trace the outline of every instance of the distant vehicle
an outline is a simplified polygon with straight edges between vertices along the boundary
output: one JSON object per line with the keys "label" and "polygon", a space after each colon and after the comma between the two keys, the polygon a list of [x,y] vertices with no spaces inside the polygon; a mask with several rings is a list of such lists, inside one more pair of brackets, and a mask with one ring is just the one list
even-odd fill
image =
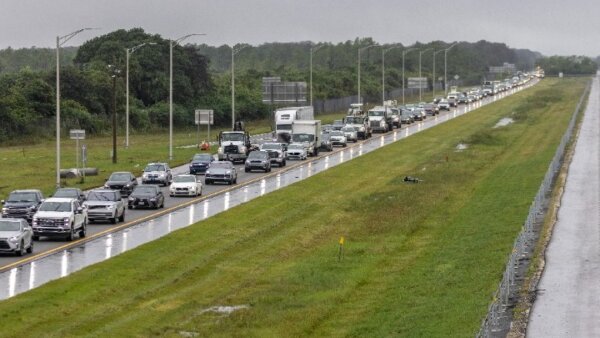
{"label": "distant vehicle", "polygon": [[51,197],[72,198],[74,198],[78,200],[80,204],[84,204],[83,203],[86,199],[85,195],[81,189],[77,188],[58,188],[55,192]]}
{"label": "distant vehicle", "polygon": [[206,171],[205,178],[205,184],[208,185],[218,181],[227,183],[231,185],[237,183],[237,171],[232,162],[228,161],[216,161],[211,164],[210,168]]}
{"label": "distant vehicle", "polygon": [[415,120],[422,121],[426,119],[427,114],[426,114],[424,109],[422,108],[417,108],[413,111],[413,115],[415,119]]}
{"label": "distant vehicle", "polygon": [[260,150],[268,152],[270,158],[271,164],[276,164],[280,167],[286,166],[287,151],[286,153],[287,145],[283,143],[266,142],[268,143],[264,143],[260,146]]}
{"label": "distant vehicle", "polygon": [[237,130],[235,131],[223,131],[219,133],[218,140],[219,145],[218,150],[218,161],[244,162],[251,149],[250,137],[248,132],[241,130]]}
{"label": "distant vehicle", "polygon": [[439,113],[439,110],[436,104],[430,103],[426,103],[428,104],[425,104],[423,109],[424,109],[427,115],[431,115],[433,116]]}
{"label": "distant vehicle", "polygon": [[0,253],[14,253],[18,256],[22,256],[26,253],[33,253],[33,232],[30,226],[26,220],[21,218],[2,218],[0,221]]}
{"label": "distant vehicle", "polygon": [[364,116],[346,116],[343,122],[355,128],[358,138],[363,139],[370,138],[372,133],[371,128],[368,121],[368,118]]}
{"label": "distant vehicle", "polygon": [[86,237],[87,218],[87,209],[80,205],[78,199],[66,198],[47,198],[40,206],[33,218],[32,226],[33,230],[33,239],[38,240],[41,236],[52,237],[66,237],[66,240],[71,241],[78,232],[80,238]]}
{"label": "distant vehicle", "polygon": [[131,194],[128,198],[128,209],[131,209],[139,207],[143,207],[152,208],[156,209],[164,207],[164,196],[160,188],[154,185],[138,185]]}
{"label": "distant vehicle", "polygon": [[3,205],[2,210],[2,218],[22,218],[26,220],[31,224],[34,215],[38,208],[44,200],[41,190],[29,189],[31,190],[16,190],[11,192],[6,200],[0,201]]}
{"label": "distant vehicle", "polygon": [[189,166],[189,174],[204,174],[214,160],[213,155],[208,153],[200,153],[194,155]]}
{"label": "distant vehicle", "polygon": [[265,172],[271,172],[271,163],[269,153],[266,151],[252,151],[249,155],[245,163],[245,172],[250,172],[253,170],[261,170]]}
{"label": "distant vehicle", "polygon": [[402,127],[401,126],[400,115],[400,110],[397,108],[391,108],[391,112],[392,126],[398,128]]}
{"label": "distant vehicle", "polygon": [[350,141],[355,142],[359,141],[358,140],[358,138],[356,130],[355,131],[354,127],[348,126],[344,126],[341,131],[343,132],[348,142]]}
{"label": "distant vehicle", "polygon": [[351,103],[347,113],[348,116],[360,116],[364,115],[363,106],[363,104],[361,103]]}
{"label": "distant vehicle", "polygon": [[275,118],[275,136],[279,142],[289,143],[291,142],[292,128],[292,122],[299,120],[314,120],[314,108],[311,106],[305,106],[303,107],[288,107],[277,109],[274,114]]}
{"label": "distant vehicle", "polygon": [[320,150],[325,151],[331,151],[333,150],[333,146],[330,139],[330,134],[327,132],[322,132],[321,139],[321,143]]}
{"label": "distant vehicle", "polygon": [[401,115],[401,120],[402,124],[411,124],[414,122],[414,118],[412,112],[408,110],[403,109]]}
{"label": "distant vehicle", "polygon": [[368,116],[370,125],[373,131],[377,131],[385,133],[386,132],[393,129],[393,124],[391,114],[391,109],[387,107],[383,106],[377,106],[368,111]]}
{"label": "distant vehicle", "polygon": [[326,125],[322,125],[322,131],[323,133],[327,133],[332,130],[333,130],[333,125],[329,124],[324,124]]}
{"label": "distant vehicle", "polygon": [[292,143],[304,143],[307,150],[308,156],[317,156],[319,148],[321,143],[319,139],[321,135],[321,120],[299,120],[293,122],[292,127]]}
{"label": "distant vehicle", "polygon": [[[292,143],[288,145],[287,155],[289,160],[296,159],[300,160],[304,160],[308,157],[307,152],[306,146],[302,143]],[[331,131],[329,134],[336,132],[340,132],[338,131]]]}
{"label": "distant vehicle", "polygon": [[436,105],[437,104],[442,100],[445,98],[442,96],[436,96],[433,101]]}
{"label": "distant vehicle", "polygon": [[330,139],[332,143],[333,146],[338,145],[345,147],[347,146],[347,139],[343,131],[332,131],[330,134]]}
{"label": "distant vehicle", "polygon": [[118,221],[123,222],[125,218],[125,204],[122,199],[119,191],[106,189],[94,189],[88,193],[87,199],[83,204],[87,209],[89,223],[100,220],[107,220],[114,224]]}
{"label": "distant vehicle", "polygon": [[343,120],[334,120],[332,125],[332,129],[335,130],[341,130],[344,126],[345,124]]}
{"label": "distant vehicle", "polygon": [[171,184],[172,178],[171,169],[167,163],[149,163],[144,170],[142,177],[142,184],[149,184],[156,183],[160,184],[164,186]]}
{"label": "distant vehicle", "polygon": [[103,188],[120,191],[121,196],[126,197],[130,195],[133,190],[138,184],[136,177],[130,172],[113,172],[110,176],[106,181]]}
{"label": "distant vehicle", "polygon": [[466,104],[468,103],[468,99],[467,96],[463,94],[459,94],[458,99],[458,103],[461,104]]}
{"label": "distant vehicle", "polygon": [[183,174],[181,175],[176,175],[173,179],[173,181],[169,189],[169,193],[171,197],[180,196],[189,196],[196,197],[201,195],[203,186],[201,181],[195,175],[191,174]]}
{"label": "distant vehicle", "polygon": [[444,99],[443,99],[438,102],[438,106],[440,110],[444,110],[449,111],[450,109],[450,104],[448,100]]}

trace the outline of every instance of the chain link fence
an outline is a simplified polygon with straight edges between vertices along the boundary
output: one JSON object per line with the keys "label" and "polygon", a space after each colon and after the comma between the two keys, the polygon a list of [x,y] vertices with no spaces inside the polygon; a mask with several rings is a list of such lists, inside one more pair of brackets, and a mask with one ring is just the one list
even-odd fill
{"label": "chain link fence", "polygon": [[565,149],[573,134],[577,118],[580,113],[584,100],[591,89],[591,80],[580,98],[566,130],[551,162],[541,185],[532,203],[524,225],[515,242],[511,253],[508,258],[508,262],[501,281],[485,318],[476,337],[480,338],[495,337],[505,337],[509,330],[513,315],[512,310],[517,302],[518,292],[527,272],[534,249],[540,234],[540,225],[545,216],[554,182],[563,162]]}

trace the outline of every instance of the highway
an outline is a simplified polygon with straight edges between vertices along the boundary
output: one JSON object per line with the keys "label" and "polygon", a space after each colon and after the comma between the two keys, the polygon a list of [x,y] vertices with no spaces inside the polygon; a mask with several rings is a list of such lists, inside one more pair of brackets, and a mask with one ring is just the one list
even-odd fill
{"label": "highway", "polygon": [[[525,86],[467,105],[462,105],[448,112],[443,112],[435,117],[429,117],[425,120],[384,134],[374,134],[372,138],[352,144],[345,148],[335,148],[333,152],[323,152],[317,157],[302,161],[288,161],[288,166],[281,168],[274,167],[272,173],[245,173],[242,165],[238,165],[238,184],[233,186],[225,185],[214,185],[204,186],[204,195],[198,198],[172,198],[168,196],[168,187],[162,188],[166,197],[164,209],[154,210],[127,210],[125,223],[115,224],[88,224],[88,234],[86,238],[70,242],[55,240],[36,241],[34,253],[24,257],[0,256],[0,299],[5,299],[43,284],[51,280],[65,276],[86,266],[102,261],[120,253],[226,210],[272,191],[294,183],[319,172],[373,150],[444,122],[502,98],[536,83],[532,81]],[[187,172],[187,165],[172,169],[175,174]]]}

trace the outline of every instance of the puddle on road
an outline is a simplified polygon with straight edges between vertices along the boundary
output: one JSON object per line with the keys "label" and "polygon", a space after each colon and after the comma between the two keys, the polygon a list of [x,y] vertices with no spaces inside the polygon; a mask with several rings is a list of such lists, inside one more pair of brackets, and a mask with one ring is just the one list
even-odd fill
{"label": "puddle on road", "polygon": [[497,128],[501,127],[506,126],[514,122],[515,121],[511,118],[507,117],[500,119],[497,123],[493,128]]}
{"label": "puddle on road", "polygon": [[359,145],[357,149],[347,148],[329,154],[322,158],[307,161],[298,167],[252,183],[242,184],[227,193],[220,194],[186,207],[94,240],[4,272],[0,274],[0,300],[9,298],[70,274],[91,265],[105,260],[164,236],[172,232],[201,221],[241,204],[297,182],[357,157],[436,125],[442,120],[446,121],[453,117],[462,116],[465,112],[465,107],[442,116],[406,127],[404,133],[396,132],[373,138]]}

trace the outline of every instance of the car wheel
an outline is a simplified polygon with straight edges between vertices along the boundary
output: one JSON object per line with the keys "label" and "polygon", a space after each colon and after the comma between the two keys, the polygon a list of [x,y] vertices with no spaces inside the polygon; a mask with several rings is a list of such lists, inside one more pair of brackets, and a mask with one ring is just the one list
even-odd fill
{"label": "car wheel", "polygon": [[346,147],[348,145],[345,143],[344,142],[343,147]]}
{"label": "car wheel", "polygon": [[123,209],[123,211],[120,217],[119,216],[119,221],[122,222],[124,222],[125,216],[125,209]]}
{"label": "car wheel", "polygon": [[128,205],[128,209],[133,209],[133,206],[132,205]]}
{"label": "car wheel", "polygon": [[286,165],[286,160],[283,160],[282,165],[284,168]]}
{"label": "car wheel", "polygon": [[17,251],[16,252],[16,256],[23,256],[25,252],[24,245],[24,241],[22,240],[20,244],[19,250]]}
{"label": "car wheel", "polygon": [[236,178],[235,178],[233,183],[236,184],[237,184],[237,175]]}
{"label": "car wheel", "polygon": [[160,208],[164,208],[164,199],[161,204]]}
{"label": "car wheel", "polygon": [[31,241],[30,240],[30,245],[27,249],[27,253],[30,253],[30,255],[33,251],[34,244],[33,241],[33,237]]}
{"label": "car wheel", "polygon": [[32,240],[36,240],[36,241],[40,239],[41,238],[37,235],[33,235],[32,238]]}
{"label": "car wheel", "polygon": [[85,221],[82,226],[82,228],[79,232],[79,236],[80,238],[84,238],[86,237],[87,229],[87,225]]}
{"label": "car wheel", "polygon": [[71,228],[69,233],[66,238],[67,241],[73,241],[74,237],[74,233],[73,224],[71,224]]}
{"label": "car wheel", "polygon": [[246,173],[250,172],[250,169],[246,168],[245,167],[245,171]]}
{"label": "car wheel", "polygon": [[205,180],[205,184],[208,185],[212,184],[211,183],[211,181],[209,180]]}

